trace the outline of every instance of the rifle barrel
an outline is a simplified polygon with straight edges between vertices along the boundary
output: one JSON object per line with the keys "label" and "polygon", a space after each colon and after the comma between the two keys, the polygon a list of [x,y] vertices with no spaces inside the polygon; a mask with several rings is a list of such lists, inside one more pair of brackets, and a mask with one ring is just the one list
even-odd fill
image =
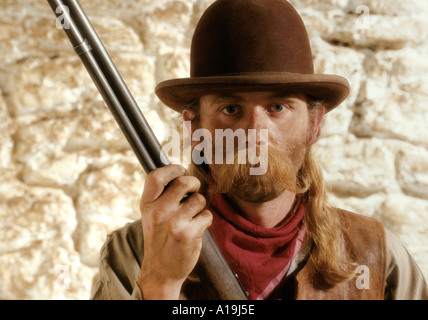
{"label": "rifle barrel", "polygon": [[[79,56],[88,72],[129,143],[146,173],[163,166],[170,164],[168,157],[163,151],[159,143],[141,111],[98,36],[82,8],[77,0],[46,0],[56,14],[58,18],[63,17],[67,23],[67,28],[63,28],[75,51]],[[229,300],[246,300],[246,295],[235,275],[226,262],[209,231],[205,229],[200,260],[200,266],[202,270],[200,274],[212,288],[211,293],[214,298]]]}

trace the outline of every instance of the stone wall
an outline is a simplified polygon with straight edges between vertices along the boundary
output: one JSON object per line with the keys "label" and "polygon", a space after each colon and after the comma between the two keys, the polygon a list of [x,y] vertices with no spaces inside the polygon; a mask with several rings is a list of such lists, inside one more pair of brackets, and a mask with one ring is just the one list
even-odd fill
{"label": "stone wall", "polygon": [[[0,266],[0,299],[89,299],[93,279],[97,272],[97,258],[99,250],[109,232],[139,217],[138,206],[145,175],[63,32],[57,29],[52,11],[44,0],[0,0]],[[317,72],[339,74],[348,78],[352,87],[350,99],[329,115],[317,148],[331,192],[331,200],[339,206],[379,219],[402,240],[418,262],[424,274],[428,275],[427,233],[428,229],[428,98],[428,3],[424,0],[316,0],[293,0],[293,4],[301,14],[309,30]],[[160,103],[152,92],[156,83],[169,78],[187,76],[189,47],[192,32],[199,17],[212,0],[80,0],[83,6],[144,113],[161,141],[165,130],[173,126],[178,117]],[[360,12],[362,3],[368,11]]]}

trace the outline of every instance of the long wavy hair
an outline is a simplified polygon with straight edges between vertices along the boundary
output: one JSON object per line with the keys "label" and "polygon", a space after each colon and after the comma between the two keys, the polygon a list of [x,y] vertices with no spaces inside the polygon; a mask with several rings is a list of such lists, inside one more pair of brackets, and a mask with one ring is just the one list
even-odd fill
{"label": "long wavy hair", "polygon": [[[306,209],[304,217],[304,223],[306,230],[306,237],[311,241],[312,245],[311,253],[309,258],[313,264],[318,275],[322,282],[317,285],[332,286],[338,283],[349,280],[355,277],[356,264],[346,252],[343,243],[341,228],[342,220],[336,209],[328,202],[328,194],[323,176],[322,169],[317,161],[311,146],[309,145],[304,162],[297,175],[297,182],[300,190],[304,190],[304,194],[307,198]],[[197,165],[192,162],[188,168],[189,173],[198,178],[201,182],[201,187],[200,192],[204,193],[208,192],[209,182],[209,168],[207,164]],[[188,109],[192,111],[195,117],[191,120],[198,124],[199,117],[199,101],[196,99],[188,105]],[[323,102],[308,97],[307,102],[309,112],[318,107],[323,106]],[[317,140],[320,136],[321,130],[319,130]]]}

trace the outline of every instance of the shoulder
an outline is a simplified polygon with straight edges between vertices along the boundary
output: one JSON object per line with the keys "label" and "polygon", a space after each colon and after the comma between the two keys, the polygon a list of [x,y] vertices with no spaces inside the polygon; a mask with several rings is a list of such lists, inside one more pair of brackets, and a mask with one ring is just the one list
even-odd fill
{"label": "shoulder", "polygon": [[404,299],[409,300],[428,299],[428,290],[425,278],[414,259],[397,236],[384,227],[382,223],[374,218],[350,212],[345,210],[337,209],[341,218],[344,237],[347,247],[357,256],[361,257],[366,265],[371,261],[378,260],[377,264],[370,265],[370,271],[376,270],[375,266],[380,262],[383,267],[377,270],[375,278],[383,278],[385,289],[385,299]]}
{"label": "shoulder", "polygon": [[402,300],[428,300],[428,288],[426,280],[422,272],[412,256],[397,236],[390,231],[386,229],[387,255],[388,253],[386,288],[385,294],[387,299]]}
{"label": "shoulder", "polygon": [[353,242],[358,242],[355,244],[359,246],[368,245],[376,245],[378,249],[384,251],[385,253],[386,247],[385,228],[381,222],[374,218],[351,212],[346,210],[340,209],[335,209],[337,210],[342,227],[342,232],[346,235],[346,239]]}
{"label": "shoulder", "polygon": [[118,229],[110,233],[107,237],[107,239],[101,250],[101,260],[105,260],[107,262],[112,262],[112,260],[117,260],[118,258],[126,260],[133,259],[137,260],[137,263],[141,261],[143,253],[143,235],[142,231],[141,220],[136,220],[136,221],[129,223]]}
{"label": "shoulder", "polygon": [[143,236],[142,229],[141,220],[137,220],[126,224],[122,227],[115,230],[108,235],[106,243],[108,245],[113,245],[126,246],[133,245],[131,246],[139,245],[140,239],[142,242]]}
{"label": "shoulder", "polygon": [[368,266],[376,270],[376,274],[383,277],[385,273],[387,261],[387,254],[385,228],[381,222],[374,218],[355,213],[340,209],[337,209],[340,216],[342,231],[342,236],[346,250],[351,256],[355,257],[357,262],[361,265]]}
{"label": "shoulder", "polygon": [[378,228],[384,229],[382,223],[374,218],[370,217],[360,214],[352,212],[342,209],[336,208],[337,212],[341,219],[341,220],[346,228],[352,228],[363,229],[367,231],[371,231],[367,229],[368,227],[377,229]]}
{"label": "shoulder", "polygon": [[369,269],[374,280],[379,287],[382,287],[385,282],[385,273],[387,262],[387,253],[385,232],[385,228],[381,222],[374,218],[355,213],[340,209],[337,209],[341,221],[342,229],[342,236],[346,250],[359,266]]}
{"label": "shoulder", "polygon": [[118,229],[109,234],[100,252],[99,269],[99,274],[92,293],[92,299],[130,299],[139,291],[136,284],[140,270],[141,262],[143,258],[143,235],[142,231],[141,220],[137,220]]}

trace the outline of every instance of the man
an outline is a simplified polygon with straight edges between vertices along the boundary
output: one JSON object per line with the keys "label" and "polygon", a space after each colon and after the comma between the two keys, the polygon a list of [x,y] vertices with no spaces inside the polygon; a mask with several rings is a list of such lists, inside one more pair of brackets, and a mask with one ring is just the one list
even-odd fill
{"label": "man", "polygon": [[[201,165],[191,164],[188,175],[182,166],[172,165],[154,170],[147,176],[140,206],[142,219],[111,234],[101,252],[100,277],[94,289],[93,299],[149,299],[208,298],[205,285],[192,272],[197,264],[202,244],[202,233],[208,228],[229,265],[238,276],[250,299],[428,299],[428,291],[423,275],[399,241],[378,222],[373,219],[334,208],[328,204],[321,171],[311,151],[311,147],[319,137],[323,115],[339,105],[349,94],[349,83],[340,76],[314,74],[311,50],[304,24],[295,9],[285,0],[218,0],[204,13],[194,33],[191,51],[191,78],[168,80],[158,85],[156,93],[167,106],[183,114],[183,120],[192,121],[191,130],[205,129],[217,141],[216,130],[257,130],[256,140],[252,141],[247,137],[246,150],[254,144],[260,155],[267,145],[267,167],[262,175],[250,175],[249,170],[262,166],[249,163],[229,165],[208,160]],[[202,150],[198,142],[192,140],[192,148],[207,158],[208,148]],[[263,138],[261,132],[268,129],[268,137]],[[234,150],[236,159],[243,149]],[[222,150],[221,159],[227,154]]]}

